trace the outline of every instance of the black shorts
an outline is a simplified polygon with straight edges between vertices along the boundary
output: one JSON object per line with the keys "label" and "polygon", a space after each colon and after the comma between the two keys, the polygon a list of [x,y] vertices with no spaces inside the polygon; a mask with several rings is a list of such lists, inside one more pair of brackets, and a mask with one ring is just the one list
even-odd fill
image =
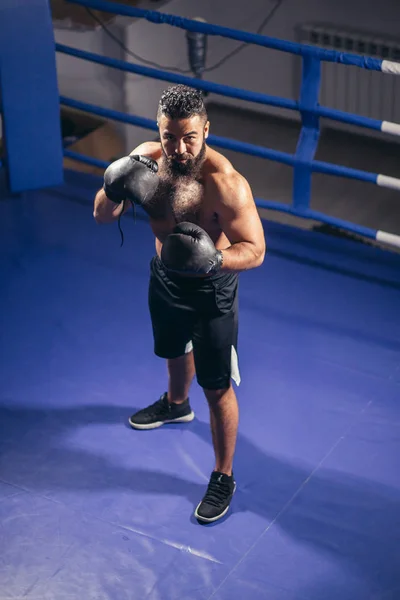
{"label": "black shorts", "polygon": [[193,278],[168,273],[157,256],[152,259],[150,267],[149,305],[154,337],[154,350],[156,355],[163,358],[177,358],[193,350],[197,380],[200,386],[206,389],[225,389],[229,387],[231,377],[238,386],[240,382],[237,354],[238,330],[238,274],[221,271],[215,275],[205,278]]}

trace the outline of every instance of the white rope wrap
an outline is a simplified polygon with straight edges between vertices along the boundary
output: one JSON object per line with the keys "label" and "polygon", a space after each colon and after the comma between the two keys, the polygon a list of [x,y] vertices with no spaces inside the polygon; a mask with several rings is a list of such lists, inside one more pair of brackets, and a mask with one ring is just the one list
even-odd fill
{"label": "white rope wrap", "polygon": [[400,236],[382,231],[378,230],[376,234],[376,240],[384,243],[389,244],[398,248],[400,248]]}
{"label": "white rope wrap", "polygon": [[382,63],[381,69],[383,73],[398,75],[400,75],[400,63],[398,63],[391,61],[383,60]]}

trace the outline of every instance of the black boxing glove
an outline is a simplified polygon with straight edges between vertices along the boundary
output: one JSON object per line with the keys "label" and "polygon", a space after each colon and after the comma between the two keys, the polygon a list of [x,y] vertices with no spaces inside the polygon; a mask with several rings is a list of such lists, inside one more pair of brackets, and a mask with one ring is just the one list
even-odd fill
{"label": "black boxing glove", "polygon": [[138,155],[130,155],[117,160],[109,165],[104,174],[104,183],[103,188],[106,195],[110,200],[118,204],[128,199],[146,208],[146,203],[152,200],[159,183],[159,177],[157,176],[158,166],[156,161],[149,157]]}
{"label": "black boxing glove", "polygon": [[161,261],[168,270],[185,275],[209,275],[216,272],[221,268],[223,260],[223,256],[221,251],[216,249],[209,235],[200,227],[194,224],[187,222],[182,222],[176,226],[171,234],[167,236],[162,247],[161,254]]}

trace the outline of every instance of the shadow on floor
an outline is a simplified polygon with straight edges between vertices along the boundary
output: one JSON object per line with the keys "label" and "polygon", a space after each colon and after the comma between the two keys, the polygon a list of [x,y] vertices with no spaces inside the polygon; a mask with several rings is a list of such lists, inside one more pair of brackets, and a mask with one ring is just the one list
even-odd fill
{"label": "shadow on floor", "polygon": [[[293,463],[271,456],[253,443],[248,437],[239,434],[236,453],[235,473],[238,483],[238,489],[229,514],[251,511],[269,521],[277,519],[276,526],[302,544],[308,545],[318,552],[330,555],[354,575],[369,581],[374,590],[391,590],[400,585],[398,538],[400,533],[399,490],[354,476],[326,469],[316,472],[301,493],[296,497],[288,511],[282,509],[310,476],[310,472]],[[186,497],[194,507],[204,492],[204,483],[197,484],[177,475],[170,475],[158,470],[124,468],[108,461],[106,457],[71,448],[60,447],[60,441],[68,430],[91,424],[111,424],[126,428],[127,408],[123,406],[83,406],[76,408],[59,409],[4,406],[0,406],[0,421],[9,439],[18,440],[18,454],[7,450],[7,443],[3,437],[1,480],[11,484],[22,468],[25,475],[23,487],[33,492],[50,494],[52,490],[88,490],[99,493],[125,489],[137,494],[173,495]],[[191,424],[165,426],[180,429],[188,429],[206,443],[211,444],[209,425],[196,419]],[[132,432],[132,436],[143,435],[157,437],[157,430],[152,432]]]}

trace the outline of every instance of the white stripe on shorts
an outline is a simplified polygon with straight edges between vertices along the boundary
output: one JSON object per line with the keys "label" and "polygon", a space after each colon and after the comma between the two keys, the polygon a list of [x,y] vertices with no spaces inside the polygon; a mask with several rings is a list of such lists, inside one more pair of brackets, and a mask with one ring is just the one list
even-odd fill
{"label": "white stripe on shorts", "polygon": [[241,379],[240,373],[239,371],[238,358],[237,353],[235,348],[232,344],[231,349],[231,377],[238,387],[240,385]]}

